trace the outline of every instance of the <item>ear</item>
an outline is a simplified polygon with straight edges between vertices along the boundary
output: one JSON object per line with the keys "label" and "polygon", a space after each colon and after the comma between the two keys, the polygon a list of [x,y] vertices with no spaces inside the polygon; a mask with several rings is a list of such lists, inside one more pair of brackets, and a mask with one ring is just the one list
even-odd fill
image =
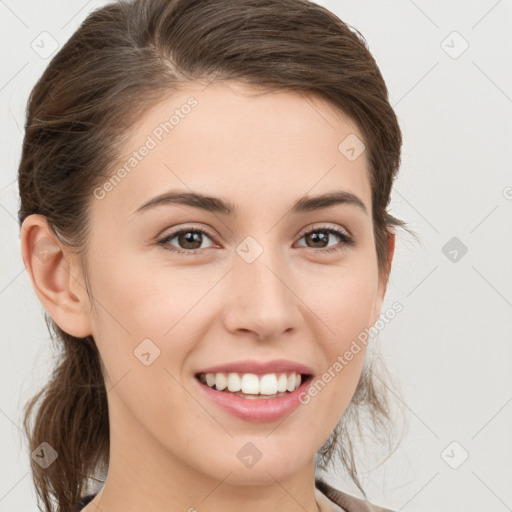
{"label": "ear", "polygon": [[389,277],[391,270],[395,247],[395,232],[394,228],[388,228],[389,235],[388,236],[387,245],[388,263],[387,268],[383,270],[382,274],[379,278],[378,288],[374,308],[374,317],[372,322],[372,326],[378,319],[380,314],[386,291]]}
{"label": "ear", "polygon": [[38,214],[32,214],[25,218],[21,230],[21,246],[23,262],[31,280],[35,292],[44,307],[51,317],[62,330],[73,336],[81,338],[91,335],[90,312],[90,301],[83,280],[80,258],[58,239],[49,228],[46,217]]}

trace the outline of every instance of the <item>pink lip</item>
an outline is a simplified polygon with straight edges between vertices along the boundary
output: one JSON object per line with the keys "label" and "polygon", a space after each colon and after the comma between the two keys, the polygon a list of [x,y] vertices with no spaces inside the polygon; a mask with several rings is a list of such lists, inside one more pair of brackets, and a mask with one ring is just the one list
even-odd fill
{"label": "pink lip", "polygon": [[299,398],[307,389],[312,379],[312,375],[302,382],[296,390],[278,398],[262,399],[247,399],[227,392],[215,390],[202,383],[196,377],[194,380],[200,388],[201,392],[203,393],[217,405],[231,414],[242,419],[257,422],[269,422],[276,421],[288,415],[301,404]]}
{"label": "pink lip", "polygon": [[290,372],[294,371],[298,373],[312,375],[314,370],[300,363],[282,359],[265,362],[261,362],[254,360],[237,361],[220,365],[209,367],[201,370],[196,373],[196,375],[200,373],[252,373],[260,375],[269,373]]}

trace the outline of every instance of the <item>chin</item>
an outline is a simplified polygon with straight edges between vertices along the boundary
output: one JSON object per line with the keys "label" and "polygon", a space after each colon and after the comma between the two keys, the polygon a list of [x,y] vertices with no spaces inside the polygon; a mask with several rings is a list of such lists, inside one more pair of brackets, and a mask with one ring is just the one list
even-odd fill
{"label": "chin", "polygon": [[279,459],[263,461],[264,456],[255,464],[251,467],[244,467],[241,463],[231,467],[227,472],[232,471],[224,481],[232,485],[243,486],[260,486],[275,485],[276,481],[280,482],[289,478],[301,470],[300,466],[294,466],[290,465],[290,460],[285,453],[279,455]]}

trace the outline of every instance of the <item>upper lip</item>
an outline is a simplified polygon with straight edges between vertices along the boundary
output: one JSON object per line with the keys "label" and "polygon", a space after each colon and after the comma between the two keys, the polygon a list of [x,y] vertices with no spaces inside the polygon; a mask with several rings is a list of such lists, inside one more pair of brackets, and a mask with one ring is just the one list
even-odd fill
{"label": "upper lip", "polygon": [[252,373],[261,375],[271,373],[288,372],[294,371],[298,373],[312,375],[313,373],[311,368],[301,363],[283,359],[264,362],[253,360],[236,361],[210,367],[201,370],[196,374],[205,373]]}

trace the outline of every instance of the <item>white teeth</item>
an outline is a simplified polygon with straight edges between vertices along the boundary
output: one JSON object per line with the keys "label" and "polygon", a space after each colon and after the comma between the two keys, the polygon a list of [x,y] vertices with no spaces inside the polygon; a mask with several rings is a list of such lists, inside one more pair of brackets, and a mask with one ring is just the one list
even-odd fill
{"label": "white teeth", "polygon": [[272,395],[277,393],[277,379],[275,374],[267,374],[262,377],[260,383],[260,394],[268,395]]}
{"label": "white teeth", "polygon": [[[240,390],[245,394],[258,394],[260,389],[260,383],[257,375],[253,374],[245,374],[242,376]],[[239,389],[235,390],[239,392]]]}
{"label": "white teeth", "polygon": [[229,373],[227,379],[227,386],[228,390],[232,392],[236,392],[240,391],[241,387],[241,380],[237,373]]}
{"label": "white teeth", "polygon": [[285,392],[287,389],[287,385],[288,379],[285,373],[282,373],[277,380],[277,391],[280,392]]}
{"label": "white teeth", "polygon": [[273,395],[287,391],[289,392],[293,391],[299,387],[301,383],[301,374],[292,371],[288,376],[286,373],[277,374],[273,373],[262,375],[258,375],[250,373],[240,374],[235,372],[231,372],[227,374],[221,373],[212,373],[200,374],[200,380],[207,385],[220,391],[226,390],[236,393],[240,391],[245,394],[259,395]]}
{"label": "white teeth", "polygon": [[[214,375],[215,379],[215,386],[217,390],[223,390],[226,388],[227,384],[225,375],[221,373],[217,373],[219,374],[207,374],[207,376],[210,375]],[[210,387],[214,387],[212,385],[208,384]]]}
{"label": "white teeth", "polygon": [[289,391],[293,391],[295,388],[295,374],[293,373],[288,377],[288,381],[286,384],[286,389]]}
{"label": "white teeth", "polygon": [[288,378],[287,383],[287,387],[285,388],[289,391],[292,391],[297,388],[300,383],[301,378],[300,374],[291,374]]}

